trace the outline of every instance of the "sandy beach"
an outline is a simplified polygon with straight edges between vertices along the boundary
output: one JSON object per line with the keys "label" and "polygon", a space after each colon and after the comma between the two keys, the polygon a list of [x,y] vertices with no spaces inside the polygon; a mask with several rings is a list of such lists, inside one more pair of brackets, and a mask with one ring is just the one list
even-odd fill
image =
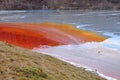
{"label": "sandy beach", "polygon": [[64,46],[52,47],[44,49],[39,49],[37,48],[32,50],[39,52],[43,52],[42,53],[50,55],[56,57],[60,59],[64,59],[65,60],[73,63],[80,66],[89,68],[93,70],[93,71],[97,71],[105,75],[106,76],[107,76],[120,80],[120,66],[119,68],[120,64],[119,62],[120,60],[120,52],[107,48],[105,48],[102,46],[98,44],[96,44],[91,47],[90,44],[85,44],[81,45],[72,45]]}

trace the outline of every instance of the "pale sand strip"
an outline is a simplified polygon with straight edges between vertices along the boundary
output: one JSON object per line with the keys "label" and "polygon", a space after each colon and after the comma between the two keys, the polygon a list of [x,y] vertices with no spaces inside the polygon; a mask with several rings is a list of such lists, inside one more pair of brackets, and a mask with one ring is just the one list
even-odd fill
{"label": "pale sand strip", "polygon": [[71,62],[80,66],[87,67],[95,71],[98,71],[103,74],[107,76],[109,76],[117,79],[120,80],[120,52],[110,49],[104,48],[102,46],[98,45],[92,47],[88,46],[87,47],[85,46],[72,45],[68,45],[69,46],[50,47],[52,48],[42,49],[33,49],[33,50],[38,52],[42,52],[49,55],[56,57],[60,59],[62,59],[66,61]]}

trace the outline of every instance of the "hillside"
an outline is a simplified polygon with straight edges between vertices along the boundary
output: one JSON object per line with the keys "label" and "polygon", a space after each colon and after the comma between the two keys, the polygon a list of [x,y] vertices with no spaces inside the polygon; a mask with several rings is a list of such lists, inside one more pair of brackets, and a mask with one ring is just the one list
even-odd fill
{"label": "hillside", "polygon": [[9,44],[2,42],[0,42],[0,80],[104,80],[96,75],[86,71],[84,69],[75,67],[69,64],[52,57],[51,57],[47,55],[36,53],[29,50],[26,50]]}
{"label": "hillside", "polygon": [[120,8],[120,0],[0,0],[0,9],[3,10],[17,10],[15,9],[19,10],[23,10],[23,9],[27,10],[42,9],[63,9],[67,10],[72,9],[81,10],[81,9],[85,10],[83,9],[96,10],[119,10]]}

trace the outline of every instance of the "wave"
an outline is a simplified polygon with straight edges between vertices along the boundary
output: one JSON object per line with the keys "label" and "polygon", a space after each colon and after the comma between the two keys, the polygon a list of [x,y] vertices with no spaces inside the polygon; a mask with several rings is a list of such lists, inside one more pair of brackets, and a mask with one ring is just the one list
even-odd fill
{"label": "wave", "polygon": [[0,40],[3,41],[14,44],[18,46],[31,49],[35,47],[39,47],[39,45],[43,45],[54,46],[60,45],[75,44],[83,43],[88,42],[94,41],[99,42],[105,40],[105,38],[96,34],[97,33],[90,32],[83,30],[79,30],[75,28],[71,25],[65,24],[58,24],[46,22],[47,23],[35,23],[37,24],[33,23],[0,23]]}
{"label": "wave", "polygon": [[81,24],[80,26],[80,24],[75,27],[80,29],[88,26],[91,26],[91,24]]}
{"label": "wave", "polygon": [[102,47],[109,48],[120,51],[120,37],[119,32],[115,32],[114,30],[114,32],[102,31],[98,31],[91,29],[93,28],[89,29],[88,28],[86,29],[86,27],[93,25],[91,24],[81,24],[83,25],[76,24],[76,28],[81,29],[88,30],[95,32],[96,32],[107,37],[107,39],[106,39],[102,42],[98,43],[104,46]]}

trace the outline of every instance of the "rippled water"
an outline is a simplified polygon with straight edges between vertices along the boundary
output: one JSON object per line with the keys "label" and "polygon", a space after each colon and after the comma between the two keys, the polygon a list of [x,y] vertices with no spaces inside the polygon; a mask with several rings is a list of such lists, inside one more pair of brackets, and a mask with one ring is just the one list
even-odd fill
{"label": "rippled water", "polygon": [[39,11],[0,11],[0,21],[4,21],[21,22],[44,22],[46,21],[51,22],[66,23],[75,25],[77,27],[89,30],[103,32],[110,32],[115,34],[120,35],[120,11],[53,11],[55,10],[49,11],[41,11],[37,10]]}

